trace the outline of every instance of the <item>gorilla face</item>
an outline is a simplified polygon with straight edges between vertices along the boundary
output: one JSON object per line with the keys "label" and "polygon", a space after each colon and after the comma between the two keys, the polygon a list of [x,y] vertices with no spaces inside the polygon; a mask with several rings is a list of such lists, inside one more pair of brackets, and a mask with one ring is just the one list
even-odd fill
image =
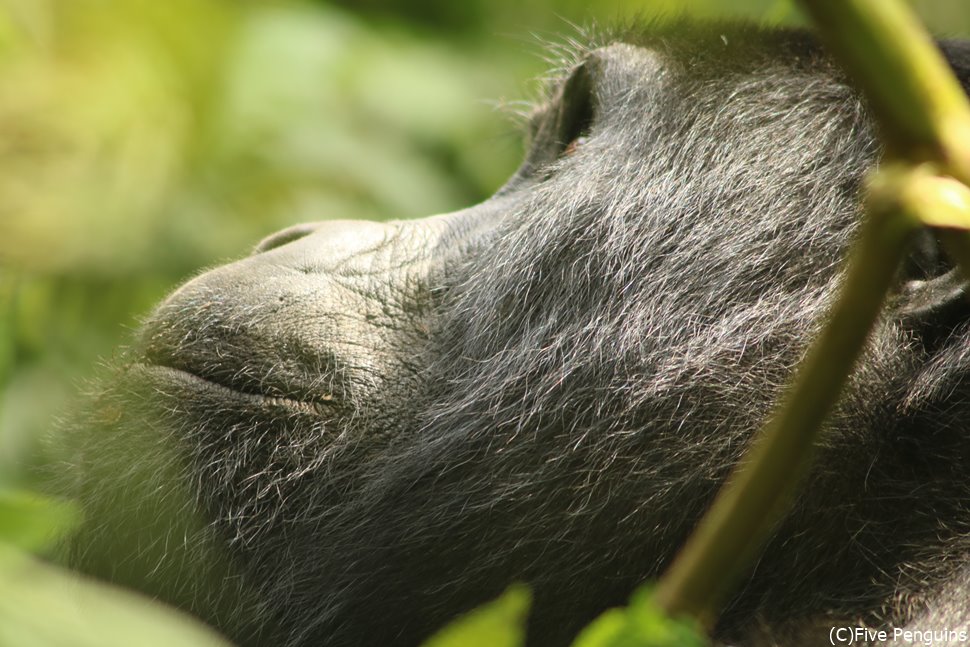
{"label": "gorilla face", "polygon": [[[71,458],[93,520],[74,548],[75,564],[188,607],[245,644],[414,645],[453,616],[497,595],[511,580],[527,581],[536,593],[529,644],[561,645],[601,610],[624,602],[637,583],[656,577],[677,550],[783,389],[837,291],[843,259],[859,224],[859,186],[880,152],[861,100],[809,37],[799,32],[765,32],[742,27],[681,25],[624,37],[586,52],[533,117],[530,149],[520,170],[492,199],[470,209],[413,221],[332,221],[290,228],[263,241],[250,256],[192,279],[157,308],[100,398]],[[901,273],[898,289],[825,433],[819,463],[759,564],[724,615],[717,635],[729,640],[811,634],[822,617],[880,623],[915,622],[961,575],[970,522],[966,507],[968,314],[961,283],[928,237]],[[970,76],[970,49],[951,43],[946,52],[964,81]]]}

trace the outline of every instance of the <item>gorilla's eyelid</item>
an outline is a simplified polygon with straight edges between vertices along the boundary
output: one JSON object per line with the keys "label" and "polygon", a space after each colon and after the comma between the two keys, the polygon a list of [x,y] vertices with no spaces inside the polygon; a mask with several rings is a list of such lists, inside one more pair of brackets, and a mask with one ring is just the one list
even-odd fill
{"label": "gorilla's eyelid", "polygon": [[257,254],[279,247],[304,237],[312,233],[319,227],[319,223],[302,223],[285,229],[269,236],[260,241],[255,247],[252,253]]}
{"label": "gorilla's eyelid", "polygon": [[555,161],[567,151],[571,153],[575,146],[570,149],[570,144],[587,134],[593,124],[595,113],[593,75],[591,71],[596,61],[593,56],[589,56],[575,67],[568,76],[558,87],[553,99],[537,110],[530,119],[530,134],[526,159],[515,175],[506,186],[513,186],[520,180],[533,176],[537,170]]}
{"label": "gorilla's eyelid", "polygon": [[590,130],[595,115],[594,90],[590,63],[591,59],[587,56],[573,71],[563,85],[558,98],[559,107],[557,115],[556,129],[559,152],[564,151],[575,140],[585,135]]}

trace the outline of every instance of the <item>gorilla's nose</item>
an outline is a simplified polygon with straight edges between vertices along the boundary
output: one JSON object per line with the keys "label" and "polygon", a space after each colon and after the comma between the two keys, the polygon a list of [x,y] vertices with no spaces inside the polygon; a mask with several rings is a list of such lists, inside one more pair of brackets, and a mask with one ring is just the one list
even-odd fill
{"label": "gorilla's nose", "polygon": [[316,231],[321,225],[321,223],[302,223],[297,225],[289,227],[266,237],[257,244],[252,252],[255,254],[261,253],[300,239]]}
{"label": "gorilla's nose", "polygon": [[363,260],[383,250],[396,267],[426,263],[441,263],[465,252],[471,240],[480,244],[489,239],[489,232],[495,231],[510,211],[514,200],[507,196],[498,196],[480,204],[461,210],[415,220],[393,221],[384,223],[358,220],[331,220],[298,224],[269,235],[257,244],[252,252],[254,256],[267,254],[286,264],[295,263],[307,269],[308,259],[315,258],[314,264],[318,270],[340,272],[351,268],[343,267],[349,260],[353,265],[353,259]]}
{"label": "gorilla's nose", "polygon": [[289,228],[264,240],[253,255],[208,272],[186,283],[157,308],[142,330],[140,349],[148,365],[177,370],[240,392],[310,401],[324,394],[336,397],[343,386],[366,387],[367,376],[379,374],[377,369],[394,360],[395,350],[386,323],[390,312],[401,313],[419,296],[410,293],[426,287],[433,264],[424,249],[426,243],[410,224],[357,221],[331,221]]}
{"label": "gorilla's nose", "polygon": [[393,373],[393,368],[413,365],[412,357],[426,336],[434,298],[452,262],[472,251],[502,218],[508,205],[499,198],[470,209],[420,220],[388,222],[336,220],[294,226],[267,237],[248,257],[205,273],[182,286],[160,305],[142,329],[139,347],[146,365],[179,371],[240,392],[310,401],[325,393],[329,399],[381,389],[374,377]]}
{"label": "gorilla's nose", "polygon": [[341,272],[343,264],[355,260],[379,263],[381,254],[385,251],[406,255],[413,261],[424,255],[424,245],[427,241],[417,234],[421,221],[394,221],[386,223],[360,220],[329,220],[297,225],[271,235],[259,243],[253,251],[254,255],[284,266],[288,265],[306,272]]}

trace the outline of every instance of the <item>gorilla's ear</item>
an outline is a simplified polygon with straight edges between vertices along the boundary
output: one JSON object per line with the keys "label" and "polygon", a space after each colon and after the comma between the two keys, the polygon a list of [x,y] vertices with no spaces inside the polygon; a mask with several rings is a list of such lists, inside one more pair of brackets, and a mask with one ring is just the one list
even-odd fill
{"label": "gorilla's ear", "polygon": [[911,319],[915,322],[923,320],[932,320],[931,323],[938,323],[951,317],[970,318],[970,297],[968,297],[968,283],[958,269],[955,268],[933,279],[924,280],[918,279],[909,280],[903,284],[894,303],[895,309],[899,316],[907,320]]}
{"label": "gorilla's ear", "polygon": [[970,299],[968,295],[968,280],[961,272],[944,254],[938,237],[929,229],[924,229],[915,238],[911,252],[901,269],[901,284],[892,308],[903,321],[916,327],[948,325],[955,325],[970,318]]}

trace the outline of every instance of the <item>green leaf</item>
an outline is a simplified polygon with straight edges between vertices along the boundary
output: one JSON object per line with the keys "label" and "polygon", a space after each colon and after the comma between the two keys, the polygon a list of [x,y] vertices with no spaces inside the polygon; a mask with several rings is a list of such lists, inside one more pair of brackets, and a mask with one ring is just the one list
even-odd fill
{"label": "green leaf", "polygon": [[424,643],[422,647],[521,647],[524,643],[526,618],[531,602],[531,594],[527,587],[520,585],[511,585],[501,597],[472,611],[448,625]]}
{"label": "green leaf", "polygon": [[228,647],[229,643],[195,620],[143,597],[72,574],[68,571],[50,566],[8,546],[0,545],[0,645],[23,647],[160,647]]}
{"label": "green leaf", "polygon": [[633,594],[629,607],[620,609],[611,609],[605,612],[584,629],[573,643],[573,647],[704,647],[707,642],[696,623],[689,620],[670,618],[652,602],[652,587],[643,587]]}
{"label": "green leaf", "polygon": [[627,625],[627,609],[609,609],[582,630],[574,642],[572,647],[604,647],[618,644]]}
{"label": "green leaf", "polygon": [[69,532],[76,525],[78,518],[77,510],[69,504],[22,491],[0,489],[0,542],[31,552],[42,552],[51,546],[55,541]]}

